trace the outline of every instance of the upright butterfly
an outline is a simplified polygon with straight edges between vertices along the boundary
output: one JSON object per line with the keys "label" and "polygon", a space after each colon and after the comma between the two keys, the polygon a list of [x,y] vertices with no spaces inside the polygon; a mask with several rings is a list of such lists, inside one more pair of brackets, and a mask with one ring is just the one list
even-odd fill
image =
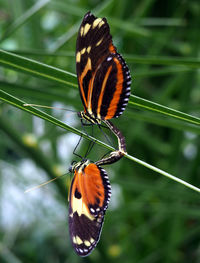
{"label": "upright butterfly", "polygon": [[85,256],[89,255],[96,246],[101,234],[102,227],[104,220],[104,216],[110,199],[111,193],[111,188],[108,176],[105,170],[98,165],[87,160],[82,160],[81,162],[77,163],[71,167],[71,172],[75,173],[71,184],[69,198],[69,229],[71,241],[74,248],[76,252],[79,256]]}
{"label": "upright butterfly", "polygon": [[110,29],[108,24],[106,18],[98,18],[89,12],[84,17],[79,30],[77,39],[76,50],[76,68],[78,79],[79,89],[83,105],[84,105],[84,111],[79,112],[79,116],[93,123],[100,124],[102,120],[107,120],[118,117],[123,113],[128,102],[130,94],[131,78],[130,72],[123,58],[117,51],[112,42],[112,37],[110,34]]}

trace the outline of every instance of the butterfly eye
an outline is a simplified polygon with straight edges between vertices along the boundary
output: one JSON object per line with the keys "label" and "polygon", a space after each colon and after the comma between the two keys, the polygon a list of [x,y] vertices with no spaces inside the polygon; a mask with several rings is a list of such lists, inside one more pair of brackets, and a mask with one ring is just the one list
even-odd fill
{"label": "butterfly eye", "polygon": [[69,168],[69,172],[72,173],[74,172],[75,166],[77,162],[76,161],[72,161],[70,167]]}

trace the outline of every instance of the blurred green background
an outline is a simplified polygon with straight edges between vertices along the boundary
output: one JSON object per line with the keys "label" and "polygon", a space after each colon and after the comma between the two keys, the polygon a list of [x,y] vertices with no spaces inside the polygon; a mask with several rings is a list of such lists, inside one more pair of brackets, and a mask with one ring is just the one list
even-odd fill
{"label": "blurred green background", "polygon": [[[99,243],[93,253],[88,258],[80,258],[74,252],[70,243],[68,229],[68,194],[70,175],[24,195],[24,190],[67,172],[72,160],[78,160],[72,153],[75,146],[79,140],[78,136],[1,101],[0,108],[0,262],[18,263],[25,262],[46,262],[50,263],[67,262],[92,262],[177,263],[200,262],[200,201],[199,194],[144,167],[125,158],[115,164],[106,167],[112,186],[112,196]],[[199,1],[173,0],[166,1],[144,0],[138,1],[132,0],[79,0],[36,1],[30,0],[0,0],[0,48],[75,74],[75,46],[78,28],[85,13],[90,10],[97,16],[106,17],[110,26],[114,44],[127,61],[132,75],[132,94],[189,114],[200,117],[200,84],[199,65],[189,64],[180,61],[188,60],[195,62],[199,57],[199,48],[200,6]],[[122,131],[126,138],[128,153],[199,187],[200,173],[199,126],[191,124],[137,107],[128,106],[123,115],[114,122]],[[2,90],[27,102],[68,108],[77,111],[82,110],[81,100],[77,88],[72,85],[64,85],[4,67],[0,67],[0,85]],[[59,110],[44,110],[67,124],[81,130],[80,120],[73,113]],[[95,161],[107,152],[105,148],[95,145],[88,158]],[[84,156],[88,146],[88,140],[82,140],[76,152]],[[105,139],[95,127],[94,135],[105,141]],[[91,132],[91,126],[86,131]],[[176,57],[180,60],[178,64]]]}

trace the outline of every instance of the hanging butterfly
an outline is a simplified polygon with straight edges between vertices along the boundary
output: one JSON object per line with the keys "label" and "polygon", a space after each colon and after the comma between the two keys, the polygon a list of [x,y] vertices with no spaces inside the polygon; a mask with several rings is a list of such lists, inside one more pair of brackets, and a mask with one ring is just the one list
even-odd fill
{"label": "hanging butterfly", "polygon": [[122,114],[129,100],[131,83],[131,77],[129,69],[121,55],[117,51],[112,42],[112,37],[110,34],[110,29],[108,24],[106,18],[97,18],[89,11],[84,17],[79,30],[77,39],[76,50],[76,68],[80,93],[83,105],[84,105],[84,111],[79,112],[79,116],[83,119],[85,119],[92,123],[99,124],[103,121],[118,117]]}
{"label": "hanging butterfly", "polygon": [[69,229],[71,241],[74,248],[76,252],[79,256],[85,256],[89,255],[96,246],[99,240],[104,220],[104,216],[110,199],[111,193],[111,188],[109,180],[106,171],[96,164],[84,159],[71,167],[70,171],[74,173],[74,177],[71,184],[69,196]]}

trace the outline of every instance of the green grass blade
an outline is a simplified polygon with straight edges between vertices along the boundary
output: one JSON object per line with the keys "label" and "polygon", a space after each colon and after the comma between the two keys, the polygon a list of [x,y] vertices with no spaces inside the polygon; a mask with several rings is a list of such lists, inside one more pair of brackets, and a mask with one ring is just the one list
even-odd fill
{"label": "green grass blade", "polygon": [[119,29],[125,31],[123,32],[128,32],[138,37],[150,37],[151,35],[151,34],[150,30],[148,30],[132,23],[131,22],[123,21],[118,19],[112,18],[107,18],[110,24],[113,26],[117,27]]}
{"label": "green grass blade", "polygon": [[0,41],[1,42],[5,39],[7,38],[21,26],[29,20],[34,15],[42,9],[50,0],[40,0],[42,1],[37,1],[35,5],[34,5],[29,9],[21,16],[16,20],[12,23],[3,35]]}
{"label": "green grass blade", "polygon": [[4,101],[12,105],[13,106],[18,108],[28,113],[30,113],[47,121],[51,123],[76,134],[83,137],[83,138],[94,141],[98,144],[105,147],[109,150],[114,150],[114,148],[100,141],[95,139],[94,137],[90,136],[87,134],[62,122],[48,114],[33,107],[29,106],[24,106],[25,102],[7,93],[2,90],[0,90],[0,100]]}
{"label": "green grass blade", "polygon": [[200,59],[193,58],[189,58],[171,57],[151,56],[138,56],[134,55],[124,54],[125,59],[126,57],[127,62],[148,64],[165,65],[180,65],[189,67],[194,68],[199,68],[200,66]]}
{"label": "green grass blade", "polygon": [[[30,74],[39,77],[44,78],[58,82],[62,84],[68,85],[72,86],[77,87],[76,80],[76,75],[72,73],[62,70],[56,68],[30,59],[17,55],[11,53],[6,51],[0,50],[0,65],[11,68],[15,70]],[[190,115],[170,108],[144,99],[136,96],[131,95],[130,102],[129,100],[129,105],[135,106],[157,112],[179,119],[186,121],[186,122],[198,125],[200,124],[200,119],[196,117]]]}
{"label": "green grass blade", "polygon": [[[30,106],[28,107],[23,106],[24,102],[13,96],[1,90],[0,91],[0,99],[16,107],[34,115],[52,123],[58,126],[76,134],[81,136],[86,139],[91,140],[100,145],[112,151],[114,150],[114,148],[90,136],[70,126],[43,112]],[[170,179],[182,184],[191,189],[195,191],[200,192],[200,189],[188,183],[183,180],[176,177],[162,170],[147,163],[132,156],[126,153],[125,157],[152,170],[169,178]]]}
{"label": "green grass blade", "polygon": [[168,67],[156,69],[151,69],[135,72],[134,75],[135,79],[151,77],[158,77],[162,76],[175,74],[180,73],[184,73],[193,71],[196,70],[192,68],[188,68],[183,66],[178,67],[170,66],[172,67]]}
{"label": "green grass blade", "polygon": [[[77,32],[80,26],[82,20],[82,16],[79,20],[65,33],[50,47],[50,51],[55,52],[64,46],[66,42],[70,40]],[[110,1],[105,1],[94,9],[94,13],[97,15],[107,8],[112,4],[113,0],[108,0]],[[83,9],[82,15],[86,14],[85,13],[85,11]]]}
{"label": "green grass blade", "polygon": [[44,78],[50,80],[56,81],[63,84],[77,87],[76,80],[76,75],[72,73],[41,63],[34,60],[23,57],[6,51],[0,50],[0,65],[6,67],[10,68],[17,71],[30,74],[36,77]]}
{"label": "green grass blade", "polygon": [[129,105],[131,105],[139,107],[140,109],[143,108],[153,111],[161,113],[165,115],[169,116],[182,120],[186,121],[193,124],[200,125],[200,118],[178,111],[162,105],[144,99],[136,96],[131,95],[130,102],[129,100]]}
{"label": "green grass blade", "polygon": [[167,177],[172,180],[182,184],[191,189],[196,191],[200,193],[200,189],[190,184],[183,180],[168,173],[160,169],[145,162],[139,159],[128,154],[127,153],[126,157],[131,160],[138,163],[139,164],[140,164],[154,171]]}
{"label": "green grass blade", "polygon": [[130,119],[128,120],[136,120],[145,122],[160,126],[178,130],[191,132],[200,135],[200,126],[198,125],[188,124],[188,123],[177,120],[164,118],[161,116],[160,116],[153,114],[146,114],[146,112],[140,113],[127,110],[126,112],[126,116]]}

